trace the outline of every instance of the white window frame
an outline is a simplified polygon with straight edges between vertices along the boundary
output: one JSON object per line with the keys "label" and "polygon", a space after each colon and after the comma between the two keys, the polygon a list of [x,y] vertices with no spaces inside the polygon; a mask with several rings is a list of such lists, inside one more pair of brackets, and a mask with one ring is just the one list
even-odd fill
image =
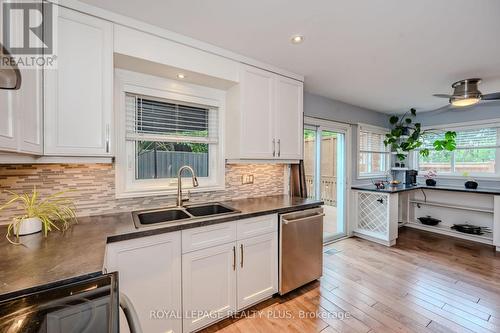
{"label": "white window frame", "polygon": [[[500,142],[500,118],[496,118],[494,119],[477,121],[473,121],[465,123],[456,123],[443,125],[429,126],[422,127],[423,130],[434,129],[441,131],[460,131],[477,129],[482,128],[497,128],[497,142]],[[469,177],[472,177],[476,179],[487,180],[498,180],[500,177],[500,147],[497,147],[495,157],[495,173],[469,173]],[[461,172],[444,172],[440,171],[437,176],[438,178],[447,179],[465,179]],[[419,176],[423,176],[426,171],[420,171],[420,159],[419,150],[413,151],[414,168],[419,171]],[[450,163],[453,169],[455,161],[454,156],[454,152],[452,152],[452,159]],[[488,148],[486,147],[478,147],[481,148]]]}
{"label": "white window frame", "polygon": [[360,174],[360,164],[359,162],[361,153],[367,153],[360,150],[360,134],[361,130],[383,135],[388,134],[390,130],[386,128],[368,124],[358,123],[356,131],[357,131],[357,145],[356,143],[357,149],[356,159],[357,173],[357,179],[369,179],[373,178],[382,177],[386,175],[390,170],[390,166],[391,154],[388,148],[386,146],[386,151],[380,152],[372,151],[372,153],[382,153],[386,154],[387,158],[385,160],[385,166],[386,172],[376,172]]}
{"label": "white window frame", "polygon": [[201,105],[211,108],[218,108],[218,143],[209,145],[209,177],[199,177],[199,187],[193,188],[190,177],[183,177],[182,182],[183,188],[192,192],[201,192],[225,190],[225,182],[224,137],[225,91],[206,87],[124,70],[115,69],[115,115],[116,141],[116,161],[115,168],[116,188],[115,197],[120,198],[125,198],[175,194],[177,189],[177,178],[147,179],[136,180],[135,141],[126,141],[126,118],[125,97],[126,93],[148,96],[184,103]]}

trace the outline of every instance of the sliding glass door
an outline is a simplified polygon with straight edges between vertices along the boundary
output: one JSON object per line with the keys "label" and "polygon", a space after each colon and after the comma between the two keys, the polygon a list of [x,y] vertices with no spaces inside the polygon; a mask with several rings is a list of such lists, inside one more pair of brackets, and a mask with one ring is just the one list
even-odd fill
{"label": "sliding glass door", "polygon": [[345,214],[346,204],[345,200],[346,192],[346,131],[341,127],[337,127],[335,123],[330,123],[321,121],[321,125],[310,121],[310,124],[306,123],[304,127],[304,162],[307,187],[308,197],[321,200],[325,203],[323,207],[325,213],[324,224],[324,242],[326,243],[346,235],[346,223]]}

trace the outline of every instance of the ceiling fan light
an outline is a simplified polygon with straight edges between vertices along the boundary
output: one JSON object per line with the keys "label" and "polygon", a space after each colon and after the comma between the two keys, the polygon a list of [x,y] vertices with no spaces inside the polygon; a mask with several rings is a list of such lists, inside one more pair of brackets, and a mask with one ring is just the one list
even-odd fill
{"label": "ceiling fan light", "polygon": [[451,98],[450,101],[451,104],[456,107],[464,107],[473,105],[478,103],[481,99],[480,97],[470,97],[466,98]]}

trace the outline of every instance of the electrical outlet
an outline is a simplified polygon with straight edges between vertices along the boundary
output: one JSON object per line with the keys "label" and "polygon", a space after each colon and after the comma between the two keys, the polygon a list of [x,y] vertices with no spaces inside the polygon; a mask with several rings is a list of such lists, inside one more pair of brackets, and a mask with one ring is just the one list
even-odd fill
{"label": "electrical outlet", "polygon": [[254,175],[252,174],[246,174],[242,176],[242,185],[251,184],[255,183],[254,182]]}

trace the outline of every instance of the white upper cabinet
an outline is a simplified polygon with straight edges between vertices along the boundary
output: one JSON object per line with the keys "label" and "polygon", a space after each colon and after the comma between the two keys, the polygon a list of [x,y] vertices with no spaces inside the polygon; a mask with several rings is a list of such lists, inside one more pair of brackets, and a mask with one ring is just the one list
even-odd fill
{"label": "white upper cabinet", "polygon": [[45,102],[44,109],[45,127],[45,155],[66,156],[112,156],[111,146],[112,130],[113,62],[113,27],[112,23],[85,14],[59,7],[57,21],[57,68],[45,72],[44,90]]}
{"label": "white upper cabinet", "polygon": [[[246,67],[241,74],[241,93],[240,98],[241,106],[240,122],[242,126],[240,128],[240,158],[259,159],[269,158],[272,154],[274,149],[273,136],[274,121],[272,99],[273,101],[273,74],[266,71],[251,67]],[[227,138],[231,141],[231,136]]]}
{"label": "white upper cabinet", "polygon": [[228,159],[298,160],[302,158],[303,87],[302,82],[250,66],[241,65],[240,84],[233,87],[227,93],[227,119],[226,123],[227,137],[226,151]]}
{"label": "white upper cabinet", "polygon": [[274,116],[275,116],[275,122],[276,152],[276,156],[280,159],[302,159],[303,125],[303,83],[298,81],[281,76],[276,76],[275,82],[276,92],[276,100]]}
{"label": "white upper cabinet", "polygon": [[[38,67],[32,66],[30,67],[20,68],[21,78],[21,87],[17,90],[0,90],[0,151],[14,152],[38,155],[43,154],[42,135],[42,69]],[[23,21],[14,19],[11,24],[12,31],[12,37],[19,42],[23,40]]]}

